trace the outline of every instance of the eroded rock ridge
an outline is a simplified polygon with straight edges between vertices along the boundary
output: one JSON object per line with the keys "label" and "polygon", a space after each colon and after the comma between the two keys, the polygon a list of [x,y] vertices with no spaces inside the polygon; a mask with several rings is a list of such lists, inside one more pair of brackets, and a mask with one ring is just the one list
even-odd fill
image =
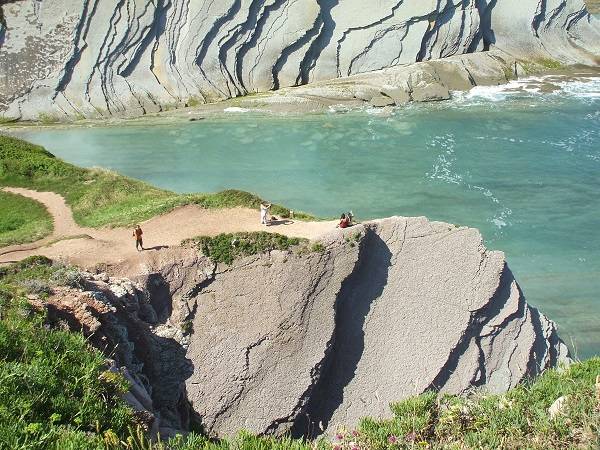
{"label": "eroded rock ridge", "polygon": [[[600,19],[588,11],[584,0],[387,0],[367,3],[363,0],[228,0],[219,1],[158,0],[32,0],[3,6],[9,29],[0,28],[0,110],[5,117],[31,119],[63,117],[104,117],[114,115],[136,115],[298,85],[495,48],[516,58],[549,60],[564,63],[598,64],[600,49]],[[596,2],[590,2],[592,11],[597,9]]]}
{"label": "eroded rock ridge", "polygon": [[198,422],[210,436],[231,436],[244,427],[256,433],[314,435],[323,427],[333,431],[337,425],[354,426],[362,416],[387,417],[389,403],[432,389],[461,394],[477,387],[496,392],[507,390],[523,380],[568,359],[568,350],[559,338],[554,323],[528,305],[501,252],[485,250],[478,230],[415,218],[392,217],[324,235],[321,246],[286,252],[274,251],[237,260],[231,266],[217,265],[192,249],[165,252],[129,273],[135,287],[133,295],[127,282],[106,281],[99,290],[121,299],[138,298],[129,312],[135,316],[135,330],[125,334],[137,337],[130,347],[138,366],[132,372],[144,374],[164,431]]}

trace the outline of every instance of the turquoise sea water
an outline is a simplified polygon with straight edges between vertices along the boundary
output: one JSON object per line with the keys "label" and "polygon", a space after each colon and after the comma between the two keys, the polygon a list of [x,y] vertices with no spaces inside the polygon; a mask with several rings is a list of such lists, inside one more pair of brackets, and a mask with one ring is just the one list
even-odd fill
{"label": "turquoise sea water", "polygon": [[409,106],[387,115],[367,110],[300,116],[271,116],[239,111],[196,122],[169,119],[159,125],[75,128],[29,129],[19,135],[44,146],[63,159],[84,167],[103,166],[177,192],[214,191],[232,187],[255,192],[267,199],[322,216],[334,216],[350,208],[361,219],[393,215],[422,216],[480,229],[489,248],[503,250],[529,302],[558,323],[562,337],[581,359],[600,352],[600,81],[566,83],[561,90],[550,95],[515,89],[515,85],[502,88],[480,88],[447,102]]}

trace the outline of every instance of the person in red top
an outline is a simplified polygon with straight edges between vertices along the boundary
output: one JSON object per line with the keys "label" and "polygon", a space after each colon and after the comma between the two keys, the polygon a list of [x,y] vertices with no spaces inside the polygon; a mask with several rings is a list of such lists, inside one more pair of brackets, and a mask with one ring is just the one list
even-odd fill
{"label": "person in red top", "polygon": [[136,240],[136,248],[139,252],[141,247],[142,252],[144,250],[143,245],[143,240],[142,238],[143,232],[140,226],[141,225],[136,225],[136,226],[133,232],[133,236]]}
{"label": "person in red top", "polygon": [[346,228],[350,226],[350,221],[349,217],[347,217],[345,213],[341,215],[340,221],[338,225],[339,228]]}

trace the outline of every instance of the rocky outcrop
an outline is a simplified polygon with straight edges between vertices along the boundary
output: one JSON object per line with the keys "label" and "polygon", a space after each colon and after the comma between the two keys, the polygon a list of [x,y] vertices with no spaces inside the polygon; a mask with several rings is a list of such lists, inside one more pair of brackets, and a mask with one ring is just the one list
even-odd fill
{"label": "rocky outcrop", "polygon": [[149,430],[167,437],[196,423],[212,436],[229,436],[244,428],[257,433],[313,436],[325,429],[332,431],[339,425],[353,427],[362,416],[388,417],[388,404],[430,389],[462,394],[476,387],[498,393],[569,358],[567,349],[559,339],[555,325],[526,302],[500,251],[487,251],[477,230],[414,218],[393,217],[333,232],[323,237],[320,245],[309,245],[289,251],[276,251],[239,259],[230,266],[217,265],[192,249],[172,249],[157,256],[149,265],[128,267],[132,280],[84,273],[84,290],[65,288],[43,302],[51,324],[64,321],[72,328],[81,329],[95,345],[117,361],[111,370],[120,370],[133,385],[126,399],[147,422]]}
{"label": "rocky outcrop", "polygon": [[189,332],[186,358],[192,362],[194,372],[185,379],[185,392],[197,419],[208,433],[215,436],[232,435],[242,427],[258,433],[312,435],[321,427],[333,430],[338,423],[353,427],[362,416],[389,416],[388,404],[432,388],[460,394],[478,386],[499,393],[567,358],[567,348],[558,338],[555,325],[526,302],[500,251],[487,251],[477,230],[414,218],[395,217],[337,231],[323,238],[323,250],[281,251],[239,259],[231,266],[217,266],[192,254],[179,260],[168,257],[136,278],[142,284],[162,285],[164,292],[171,292],[172,323]]}
{"label": "rocky outcrop", "polygon": [[186,339],[179,328],[159,321],[157,313],[146,290],[127,279],[109,277],[105,274],[95,275],[82,271],[80,288],[63,287],[54,289],[54,294],[47,298],[32,297],[30,301],[36,308],[45,310],[47,325],[54,327],[66,327],[83,333],[90,342],[110,358],[107,362],[107,370],[120,372],[129,381],[130,389],[123,397],[135,411],[140,421],[151,435],[167,438],[190,427],[190,409],[186,397],[184,381],[192,374],[192,363],[185,356]]}
{"label": "rocky outcrop", "polygon": [[328,107],[361,106],[368,105],[376,107],[401,106],[411,102],[439,101],[449,99],[452,91],[466,91],[477,85],[499,85],[519,76],[519,71],[525,71],[518,61],[512,56],[495,50],[487,52],[454,56],[443,59],[384,69],[339,79],[313,83],[305,86],[290,88],[284,88],[270,95],[252,96],[239,101],[240,106],[252,108],[256,105],[271,105],[279,103],[303,104],[305,110],[322,110]]}
{"label": "rocky outcrop", "polygon": [[[367,5],[361,0],[227,0],[222,1],[156,0],[32,0],[3,6],[8,28],[0,28],[0,109],[5,117],[36,119],[86,116],[137,115],[185,105],[202,103],[358,74],[386,68],[496,48],[516,58],[554,60],[564,63],[598,64],[600,49],[600,20],[589,13],[583,0],[457,0],[444,2],[437,0],[384,0]],[[434,98],[443,98],[446,92],[438,90],[427,94]]]}

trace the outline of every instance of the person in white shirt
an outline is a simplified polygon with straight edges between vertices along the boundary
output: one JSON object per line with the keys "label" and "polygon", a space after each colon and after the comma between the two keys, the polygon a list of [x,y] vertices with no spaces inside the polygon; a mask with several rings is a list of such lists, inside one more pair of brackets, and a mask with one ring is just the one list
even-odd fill
{"label": "person in white shirt", "polygon": [[269,210],[271,206],[271,204],[269,203],[261,202],[260,209],[261,224],[265,225],[269,225],[268,218]]}

